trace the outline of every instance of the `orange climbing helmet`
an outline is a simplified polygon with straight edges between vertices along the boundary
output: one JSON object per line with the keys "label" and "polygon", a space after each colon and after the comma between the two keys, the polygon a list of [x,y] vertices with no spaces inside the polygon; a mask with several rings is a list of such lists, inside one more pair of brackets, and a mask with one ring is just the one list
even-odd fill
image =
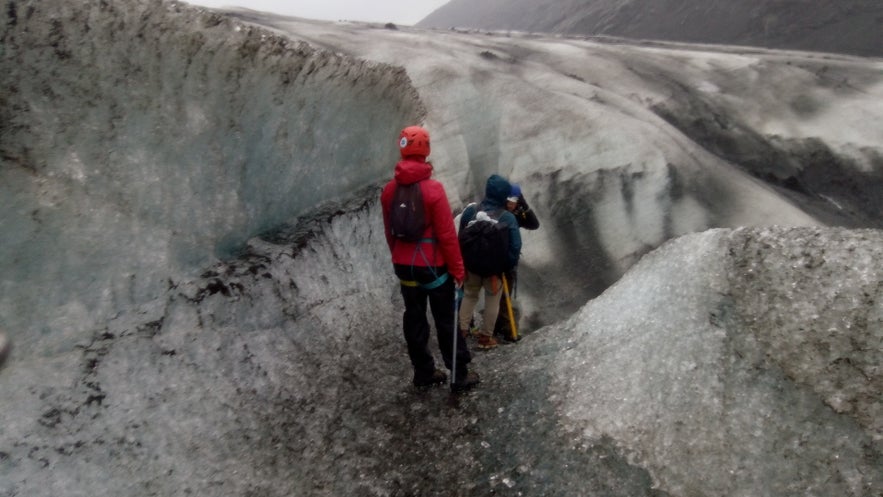
{"label": "orange climbing helmet", "polygon": [[403,129],[400,134],[399,143],[401,157],[404,158],[408,156],[421,156],[424,158],[430,154],[430,141],[428,132],[423,128],[419,126],[410,126]]}

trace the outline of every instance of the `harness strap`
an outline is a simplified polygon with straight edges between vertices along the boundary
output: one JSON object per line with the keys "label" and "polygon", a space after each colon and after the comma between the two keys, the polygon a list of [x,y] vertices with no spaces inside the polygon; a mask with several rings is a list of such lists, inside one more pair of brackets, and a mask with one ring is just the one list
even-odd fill
{"label": "harness strap", "polygon": [[416,281],[408,280],[400,280],[401,285],[409,287],[418,287],[422,289],[429,290],[435,289],[445,283],[449,277],[449,273],[444,273],[432,282],[424,284],[421,284]]}
{"label": "harness strap", "polygon": [[[422,238],[411,243],[421,244],[424,243],[435,243],[437,239],[433,238]],[[400,239],[396,239],[397,242]]]}

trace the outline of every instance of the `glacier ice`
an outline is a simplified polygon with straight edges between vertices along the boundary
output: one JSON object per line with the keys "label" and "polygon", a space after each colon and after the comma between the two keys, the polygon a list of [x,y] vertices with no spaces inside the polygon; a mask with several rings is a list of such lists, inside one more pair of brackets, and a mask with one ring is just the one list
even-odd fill
{"label": "glacier ice", "polygon": [[[451,495],[539,495],[875,495],[880,493],[881,235],[879,229],[823,228],[824,224],[879,228],[879,123],[882,119],[878,60],[813,54],[617,44],[526,35],[383,29],[373,24],[312,22],[252,12],[196,10],[175,2],[21,0],[0,9],[4,51],[0,60],[0,199],[0,324],[16,347],[0,374],[0,494],[55,495]],[[433,162],[456,210],[476,198],[487,174],[497,171],[521,183],[544,228],[526,234],[518,297],[525,312],[524,341],[475,357],[483,386],[466,397],[450,398],[444,389],[413,393],[400,328],[401,301],[383,240],[377,196],[396,159],[388,137],[418,120],[433,132]],[[756,157],[830,159],[831,168],[760,163]],[[854,85],[833,90],[830,78],[848,78]],[[833,177],[844,190],[815,190]],[[864,119],[857,123],[845,109],[859,109]],[[822,96],[831,106],[809,105]]]}

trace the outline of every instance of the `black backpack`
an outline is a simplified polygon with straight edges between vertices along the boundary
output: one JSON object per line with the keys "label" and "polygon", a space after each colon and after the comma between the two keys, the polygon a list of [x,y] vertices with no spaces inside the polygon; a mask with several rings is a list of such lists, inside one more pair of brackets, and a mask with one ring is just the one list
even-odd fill
{"label": "black backpack", "polygon": [[420,182],[407,185],[397,184],[392,200],[390,212],[390,229],[394,238],[409,242],[419,242],[423,237],[426,226],[423,200]]}
{"label": "black backpack", "polygon": [[509,269],[509,226],[499,221],[498,218],[502,212],[498,212],[495,216],[485,212],[490,219],[486,220],[478,219],[483,211],[477,211],[474,219],[461,229],[458,236],[461,252],[466,270],[484,277],[501,274]]}

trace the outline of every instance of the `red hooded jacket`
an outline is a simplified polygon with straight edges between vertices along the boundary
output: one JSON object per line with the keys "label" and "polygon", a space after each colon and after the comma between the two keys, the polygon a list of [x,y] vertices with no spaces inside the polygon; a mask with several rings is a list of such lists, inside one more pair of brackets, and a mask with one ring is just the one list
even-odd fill
{"label": "red hooded jacket", "polygon": [[390,231],[390,215],[392,199],[397,184],[410,184],[423,180],[420,184],[427,224],[424,238],[433,238],[435,243],[422,243],[423,252],[432,266],[446,266],[450,274],[458,281],[464,281],[465,271],[451,211],[443,185],[439,182],[430,178],[432,171],[432,165],[417,157],[409,157],[397,163],[393,179],[385,186],[381,194],[381,201],[386,239],[392,256],[393,264],[428,266],[421,255],[414,256],[419,244],[395,239]]}

